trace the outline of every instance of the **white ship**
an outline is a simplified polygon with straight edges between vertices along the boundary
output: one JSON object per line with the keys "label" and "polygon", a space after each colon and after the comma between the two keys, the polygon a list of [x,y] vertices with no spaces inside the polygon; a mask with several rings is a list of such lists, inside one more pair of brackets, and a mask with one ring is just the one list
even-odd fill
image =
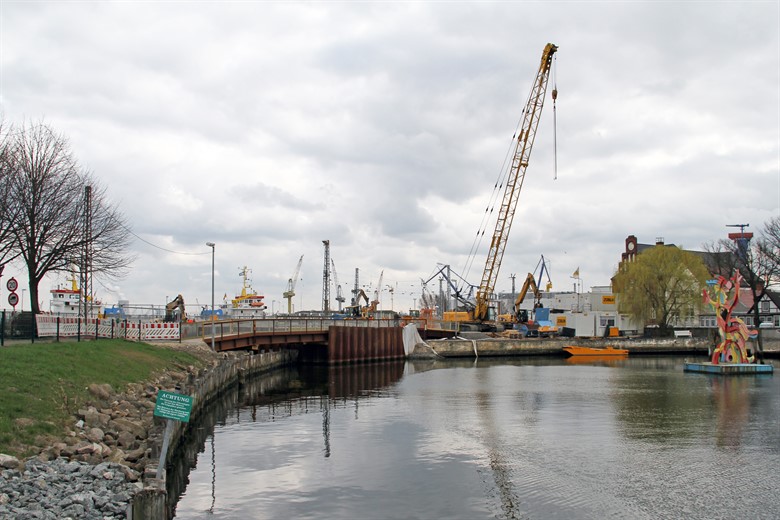
{"label": "white ship", "polygon": [[70,284],[70,287],[57,285],[57,288],[51,290],[50,311],[52,314],[66,317],[78,317],[86,309],[88,317],[98,317],[101,311],[101,302],[92,300],[84,295],[78,286],[75,274],[71,274],[71,277],[67,280]]}
{"label": "white ship", "polygon": [[228,319],[251,318],[265,318],[267,307],[264,302],[264,296],[257,293],[251,286],[249,282],[249,274],[251,270],[244,266],[239,273],[243,280],[241,293],[231,300],[228,304],[226,300],[221,307],[223,311],[223,318]]}

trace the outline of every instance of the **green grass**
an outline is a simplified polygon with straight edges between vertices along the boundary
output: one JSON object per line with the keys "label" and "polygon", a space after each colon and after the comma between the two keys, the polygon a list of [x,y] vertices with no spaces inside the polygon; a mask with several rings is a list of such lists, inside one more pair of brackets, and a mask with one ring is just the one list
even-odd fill
{"label": "green grass", "polygon": [[64,428],[74,421],[74,413],[94,399],[86,389],[91,383],[110,384],[115,391],[123,391],[128,383],[146,381],[154,374],[168,368],[202,364],[198,358],[185,352],[145,344],[119,340],[99,340],[86,342],[41,343],[0,347],[0,453],[23,457],[36,453],[38,448],[56,438],[62,437]]}

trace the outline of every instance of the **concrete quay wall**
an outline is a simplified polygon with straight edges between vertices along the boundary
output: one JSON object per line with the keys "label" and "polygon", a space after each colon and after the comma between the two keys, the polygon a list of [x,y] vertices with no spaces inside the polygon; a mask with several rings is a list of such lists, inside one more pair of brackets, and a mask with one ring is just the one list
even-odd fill
{"label": "concrete quay wall", "polygon": [[[225,354],[216,365],[192,375],[178,386],[168,390],[194,397],[189,423],[173,421],[168,456],[174,452],[175,448],[187,431],[190,424],[196,424],[205,407],[221,393],[235,385],[242,384],[249,379],[287,364],[294,363],[297,358],[297,352],[293,350],[283,350],[274,352],[231,354]],[[131,516],[133,520],[164,519],[167,515],[167,498],[164,469],[160,480],[156,478],[158,465],[151,464],[146,467],[143,477],[144,488],[136,494],[133,500]],[[158,456],[163,442],[162,434],[158,434],[152,444]]]}
{"label": "concrete quay wall", "polygon": [[[630,354],[706,354],[714,345],[712,339],[700,338],[654,339],[636,338],[550,338],[516,339],[486,338],[462,339],[430,340],[426,342],[430,349],[418,345],[410,355],[410,358],[428,358],[435,354],[444,358],[507,356],[532,356],[539,355],[564,356],[563,346],[574,345],[596,348],[614,347],[628,350]],[[764,339],[764,352],[767,357],[780,357],[780,340]]]}

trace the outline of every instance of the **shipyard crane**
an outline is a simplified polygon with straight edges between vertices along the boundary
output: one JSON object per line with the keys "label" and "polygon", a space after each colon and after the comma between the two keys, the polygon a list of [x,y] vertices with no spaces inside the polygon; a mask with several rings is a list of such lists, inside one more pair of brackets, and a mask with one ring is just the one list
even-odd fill
{"label": "shipyard crane", "polygon": [[383,274],[383,270],[381,270],[378,282],[376,289],[374,293],[374,299],[371,303],[371,307],[375,310],[377,309],[380,302],[380,297],[382,289]]}
{"label": "shipyard crane", "polygon": [[[537,268],[539,268],[538,275],[536,279],[540,285],[541,284],[546,273],[547,282],[545,286],[545,291],[550,293],[553,285],[550,278],[549,271],[545,259],[543,255],[541,255],[541,258],[537,264]],[[536,272],[536,269],[533,271]]]}
{"label": "shipyard crane", "polygon": [[[474,321],[485,322],[488,318],[489,300],[494,291],[506,245],[524,179],[542,110],[553,56],[557,49],[556,45],[549,43],[544,48],[536,78],[523,113],[522,123],[516,138],[515,147],[502,201],[480,284],[477,293],[473,315]],[[558,92],[553,89],[553,100]]]}
{"label": "shipyard crane", "polygon": [[332,270],[333,274],[334,284],[336,288],[336,298],[335,298],[338,303],[338,311],[341,312],[342,310],[342,305],[345,301],[345,297],[343,295],[342,288],[338,280],[335,264],[331,256],[331,262]]}
{"label": "shipyard crane", "polygon": [[287,299],[288,303],[288,314],[292,314],[292,300],[295,295],[295,288],[299,274],[303,258],[302,254],[296,266],[293,276],[288,280],[287,290],[283,293],[283,297]]}

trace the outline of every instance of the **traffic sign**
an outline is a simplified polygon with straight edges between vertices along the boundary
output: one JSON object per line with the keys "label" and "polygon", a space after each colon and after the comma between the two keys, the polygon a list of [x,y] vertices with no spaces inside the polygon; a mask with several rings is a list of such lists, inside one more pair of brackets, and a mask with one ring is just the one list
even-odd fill
{"label": "traffic sign", "polygon": [[16,279],[12,277],[7,282],[7,287],[8,291],[13,292],[15,292],[18,287],[18,283]]}
{"label": "traffic sign", "polygon": [[19,297],[15,292],[11,292],[8,296],[8,302],[11,306],[15,307],[18,303],[19,301]]}
{"label": "traffic sign", "polygon": [[161,390],[158,392],[155,406],[154,415],[165,418],[185,422],[189,422],[190,412],[192,408],[193,398],[189,396]]}

